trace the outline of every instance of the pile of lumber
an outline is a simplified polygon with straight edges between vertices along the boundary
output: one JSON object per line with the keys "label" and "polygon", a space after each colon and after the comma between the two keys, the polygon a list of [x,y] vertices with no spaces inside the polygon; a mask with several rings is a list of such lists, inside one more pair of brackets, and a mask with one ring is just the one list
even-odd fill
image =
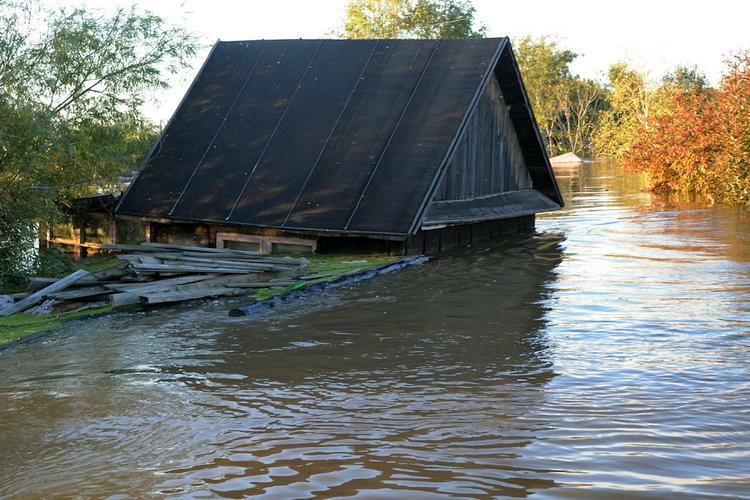
{"label": "pile of lumber", "polygon": [[242,295],[254,288],[279,287],[291,285],[303,274],[308,263],[306,258],[274,257],[256,252],[152,243],[144,243],[139,245],[105,244],[102,248],[115,253],[122,263],[97,273],[80,270],[60,279],[48,278],[30,278],[28,292],[4,297],[4,302],[0,302],[0,317],[37,308],[43,311],[67,305],[89,307],[109,304],[115,307],[137,304],[161,304],[212,297]]}

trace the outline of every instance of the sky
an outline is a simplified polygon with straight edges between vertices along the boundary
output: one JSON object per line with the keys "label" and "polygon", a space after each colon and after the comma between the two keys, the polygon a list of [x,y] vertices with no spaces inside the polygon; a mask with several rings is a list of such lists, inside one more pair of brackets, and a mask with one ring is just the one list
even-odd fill
{"label": "sky", "polygon": [[[604,79],[609,65],[619,61],[626,61],[657,79],[678,65],[697,66],[714,84],[718,83],[726,56],[742,48],[750,49],[750,2],[740,0],[686,1],[664,0],[631,0],[616,2],[581,0],[474,0],[477,21],[486,24],[488,36],[520,37],[525,35],[554,37],[560,46],[580,54],[572,66],[573,72],[588,78]],[[156,95],[144,109],[146,115],[158,123],[168,120],[216,39],[227,40],[291,38],[326,38],[342,20],[347,0],[159,0],[135,2],[120,0],[53,0],[49,3],[64,6],[85,6],[106,11],[135,4],[140,8],[149,10],[195,33],[204,44],[190,69],[172,79],[172,88]]]}

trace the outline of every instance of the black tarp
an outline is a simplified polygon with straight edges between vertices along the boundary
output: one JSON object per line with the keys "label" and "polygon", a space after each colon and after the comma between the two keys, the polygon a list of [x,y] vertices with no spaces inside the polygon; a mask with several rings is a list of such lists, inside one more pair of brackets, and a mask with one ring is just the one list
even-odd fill
{"label": "black tarp", "polygon": [[[305,231],[355,232],[362,234],[407,235],[414,227],[427,202],[443,164],[469,110],[493,68],[499,77],[509,70],[497,66],[507,39],[473,40],[279,40],[218,43],[140,173],[118,207],[119,214],[274,227]],[[538,134],[527,117],[523,137],[538,140]],[[530,166],[540,166],[539,152],[529,145]],[[556,189],[553,178],[546,180],[537,174],[548,195]],[[524,98],[520,81],[511,89],[518,100]]]}

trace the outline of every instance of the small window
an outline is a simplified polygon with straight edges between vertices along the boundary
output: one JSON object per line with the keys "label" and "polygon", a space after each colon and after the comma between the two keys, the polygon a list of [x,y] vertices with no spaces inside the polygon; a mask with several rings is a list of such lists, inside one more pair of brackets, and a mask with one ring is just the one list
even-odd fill
{"label": "small window", "polygon": [[90,219],[84,228],[84,242],[104,243],[109,241],[109,221],[105,219]]}
{"label": "small window", "polygon": [[272,236],[249,235],[237,233],[230,233],[218,232],[216,236],[216,247],[230,249],[254,251],[265,253],[274,253],[291,255],[316,253],[317,241],[313,239]]}
{"label": "small window", "polygon": [[253,242],[230,240],[223,240],[223,248],[235,250],[253,251],[260,252],[261,250],[261,242]]}

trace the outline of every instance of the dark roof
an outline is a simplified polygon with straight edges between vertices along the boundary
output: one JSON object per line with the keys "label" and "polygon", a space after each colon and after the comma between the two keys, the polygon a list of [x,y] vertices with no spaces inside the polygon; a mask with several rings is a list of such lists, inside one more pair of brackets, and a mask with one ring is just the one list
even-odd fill
{"label": "dark roof", "polygon": [[442,169],[472,106],[494,70],[506,99],[535,188],[559,205],[563,204],[529,107],[507,38],[464,40],[286,40],[218,42],[137,177],[118,207],[118,214],[272,227],[321,233],[325,231],[403,236],[417,231]]}

